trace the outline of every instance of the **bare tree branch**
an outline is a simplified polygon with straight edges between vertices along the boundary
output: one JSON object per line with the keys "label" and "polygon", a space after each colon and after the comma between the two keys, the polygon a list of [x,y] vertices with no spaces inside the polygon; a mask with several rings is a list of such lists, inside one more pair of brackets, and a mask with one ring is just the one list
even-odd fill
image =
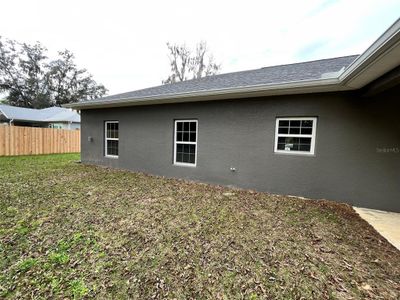
{"label": "bare tree branch", "polygon": [[207,76],[218,74],[221,68],[221,64],[216,64],[212,55],[208,53],[207,45],[205,41],[202,41],[196,45],[196,50],[194,53],[184,45],[179,45],[167,43],[167,45],[169,52],[169,57],[171,69],[171,74],[167,79],[162,81],[163,84],[173,83],[190,79],[195,79]]}

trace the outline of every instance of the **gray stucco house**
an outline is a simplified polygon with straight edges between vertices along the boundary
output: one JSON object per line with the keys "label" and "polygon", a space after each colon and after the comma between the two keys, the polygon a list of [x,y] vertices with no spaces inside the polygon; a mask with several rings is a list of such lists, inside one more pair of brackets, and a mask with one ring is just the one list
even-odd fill
{"label": "gray stucco house", "polygon": [[217,75],[195,80],[155,87],[68,105],[81,110],[82,128],[81,140],[82,146],[81,158],[83,163],[94,164],[145,172],[170,177],[176,177],[278,193],[347,202],[353,205],[400,212],[400,19],[376,41],[363,54],[287,65],[276,66],[241,72]]}

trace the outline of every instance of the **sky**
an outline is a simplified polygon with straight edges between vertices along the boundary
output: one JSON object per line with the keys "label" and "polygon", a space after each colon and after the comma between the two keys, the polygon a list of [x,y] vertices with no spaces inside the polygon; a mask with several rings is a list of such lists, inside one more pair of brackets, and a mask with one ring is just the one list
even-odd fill
{"label": "sky", "polygon": [[206,41],[217,62],[221,63],[223,73],[259,68],[272,65],[282,64],[362,53],[392,24],[400,17],[400,0],[308,0],[304,1],[296,0],[289,1],[249,0],[245,1],[227,0],[163,0],[124,1],[120,0],[107,1],[97,0],[17,0],[3,1],[0,22],[0,36],[22,42],[32,43],[39,41],[48,48],[50,56],[54,56],[59,50],[68,49],[74,53],[79,67],[87,69],[97,82],[104,84],[111,95],[157,85],[169,76],[169,64],[166,42],[182,44],[194,48],[197,42],[202,40]]}

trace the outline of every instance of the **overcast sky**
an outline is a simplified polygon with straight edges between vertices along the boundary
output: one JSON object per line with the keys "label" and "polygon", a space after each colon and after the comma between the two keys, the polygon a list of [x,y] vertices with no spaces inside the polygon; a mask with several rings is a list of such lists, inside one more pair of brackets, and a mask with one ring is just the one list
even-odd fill
{"label": "overcast sky", "polygon": [[194,46],[199,40],[205,40],[218,62],[222,63],[222,73],[280,64],[355,54],[361,53],[389,27],[399,17],[400,7],[400,0],[327,0],[323,1],[309,0],[304,1],[232,0],[159,0],[127,1],[115,0],[111,1],[91,0],[11,0],[1,2],[0,35],[4,37],[30,43],[39,41],[49,49],[50,53],[54,53],[58,50],[69,49],[75,54],[77,65],[88,69],[96,81],[104,84],[112,94],[158,85],[169,75],[169,69],[166,42],[185,43],[189,46]]}

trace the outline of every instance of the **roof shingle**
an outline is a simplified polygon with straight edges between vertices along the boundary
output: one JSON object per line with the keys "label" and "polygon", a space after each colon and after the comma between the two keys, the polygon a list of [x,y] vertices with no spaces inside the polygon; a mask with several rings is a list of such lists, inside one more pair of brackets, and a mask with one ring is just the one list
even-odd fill
{"label": "roof shingle", "polygon": [[[285,83],[305,81],[330,78],[334,78],[356,59],[358,55],[347,56],[292,64],[267,67],[259,69],[223,74],[217,75],[170,84],[163,85],[109,96],[98,99],[96,101],[112,102],[113,100],[130,99],[157,96],[172,96],[184,93],[207,91],[230,88],[236,88],[260,85],[271,85]],[[80,103],[90,102],[84,101]]]}

